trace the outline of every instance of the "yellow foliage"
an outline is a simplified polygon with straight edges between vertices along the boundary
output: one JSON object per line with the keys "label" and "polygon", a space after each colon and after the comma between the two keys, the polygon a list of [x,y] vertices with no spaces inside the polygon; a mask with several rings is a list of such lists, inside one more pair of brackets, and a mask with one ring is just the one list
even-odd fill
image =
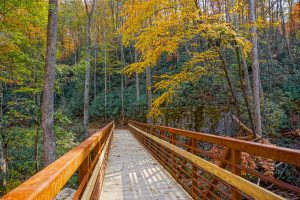
{"label": "yellow foliage", "polygon": [[[251,49],[251,43],[239,35],[234,29],[232,24],[226,22],[223,13],[212,14],[200,11],[195,5],[194,1],[186,0],[150,0],[144,1],[128,0],[125,3],[122,15],[126,18],[121,30],[123,36],[122,40],[125,45],[134,44],[141,57],[139,62],[130,65],[122,71],[129,75],[135,72],[140,73],[144,71],[147,66],[151,67],[156,66],[163,53],[172,54],[177,53],[179,47],[188,43],[191,43],[192,48],[188,50],[190,55],[190,60],[185,63],[179,73],[175,74],[166,74],[161,77],[161,81],[155,85],[156,92],[159,90],[165,92],[160,96],[154,100],[150,114],[152,116],[159,114],[159,107],[164,104],[170,102],[172,98],[181,87],[182,83],[197,81],[200,76],[204,75],[211,66],[220,64],[219,59],[219,49],[224,48],[235,49],[236,45],[241,48],[247,57]],[[205,50],[197,51],[197,49],[204,49],[202,43],[195,42],[196,37],[200,37],[206,40],[211,48]],[[236,6],[229,12],[240,12],[242,4],[239,0]]]}

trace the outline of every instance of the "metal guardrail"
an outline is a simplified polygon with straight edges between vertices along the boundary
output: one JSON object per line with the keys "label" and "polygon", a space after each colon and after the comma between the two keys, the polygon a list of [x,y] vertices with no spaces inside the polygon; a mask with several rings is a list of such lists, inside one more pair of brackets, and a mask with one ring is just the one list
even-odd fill
{"label": "metal guardrail", "polygon": [[[99,196],[101,191],[100,190],[106,165],[106,161],[108,156],[112,132],[114,128],[114,122],[112,122],[94,134],[79,145],[68,152],[60,158],[35,175],[1,198],[1,200],[21,200],[28,199],[28,200],[35,199],[48,200],[55,198],[56,196],[76,171],[78,170],[79,176],[79,186],[75,195],[74,199],[79,199],[82,195],[95,196]],[[87,186],[91,176],[95,180],[95,175],[98,181],[94,183],[96,187],[91,190],[91,185]],[[99,170],[96,175],[93,172],[95,167]],[[86,187],[90,193],[84,194]]]}
{"label": "metal guardrail", "polygon": [[[277,199],[285,199],[276,194],[249,181],[251,179],[256,180],[260,179],[292,193],[296,195],[300,195],[300,188],[289,184],[270,176],[261,173],[246,166],[241,163],[241,157],[243,152],[275,161],[285,162],[300,168],[300,151],[291,149],[278,147],[273,145],[262,144],[224,137],[166,127],[162,126],[151,125],[133,121],[129,121],[129,128],[134,135],[176,180],[194,199]],[[208,151],[204,147],[216,145],[224,150],[223,156],[218,156]],[[243,177],[242,173],[250,177],[248,180]]]}

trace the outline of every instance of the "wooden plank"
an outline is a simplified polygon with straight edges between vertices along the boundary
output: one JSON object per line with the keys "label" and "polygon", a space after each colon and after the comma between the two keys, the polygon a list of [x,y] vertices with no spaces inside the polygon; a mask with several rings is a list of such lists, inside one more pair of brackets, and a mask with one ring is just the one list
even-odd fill
{"label": "wooden plank", "polygon": [[[189,200],[191,198],[185,191],[162,167],[157,160],[152,157],[141,144],[145,145],[150,145],[150,143],[141,138],[137,139],[127,130],[115,130],[113,138],[110,153],[108,161],[108,165],[105,176],[102,194],[100,199],[107,200],[135,200],[152,199]],[[142,134],[138,134],[139,136],[143,136]],[[150,139],[145,136],[148,141]]]}
{"label": "wooden plank", "polygon": [[273,145],[262,144],[246,141],[241,140],[232,138],[219,136],[191,131],[187,131],[179,129],[162,126],[144,124],[139,122],[130,121],[129,123],[141,126],[152,126],[163,131],[173,133],[194,139],[201,140],[199,141],[207,142],[238,150],[242,152],[245,152],[266,158],[272,159],[273,160],[288,163],[300,167],[300,150],[291,149],[287,148],[280,147]]}
{"label": "wooden plank", "polygon": [[201,168],[218,177],[224,181],[245,193],[256,199],[271,200],[284,199],[284,198],[273,193],[248,181],[239,176],[236,175],[213,164],[197,156],[167,142],[149,134],[142,130],[137,128],[133,125],[129,124],[132,128],[146,136],[150,138],[158,143],[175,152],[181,156],[189,160]]}

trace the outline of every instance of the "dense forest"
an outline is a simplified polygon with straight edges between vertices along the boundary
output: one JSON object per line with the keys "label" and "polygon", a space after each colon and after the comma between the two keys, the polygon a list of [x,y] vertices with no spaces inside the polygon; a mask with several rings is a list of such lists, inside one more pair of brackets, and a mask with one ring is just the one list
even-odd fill
{"label": "dense forest", "polygon": [[[280,146],[300,149],[300,2],[295,0],[116,0],[0,0],[0,181],[0,196],[8,192],[58,158],[91,134],[96,129],[113,120],[121,127],[125,125],[129,119],[222,135],[237,136],[239,131],[234,128],[233,118],[242,123],[252,130],[256,137]],[[279,174],[280,178],[294,184],[300,184],[300,173],[293,168],[287,169],[279,165],[273,172]]]}

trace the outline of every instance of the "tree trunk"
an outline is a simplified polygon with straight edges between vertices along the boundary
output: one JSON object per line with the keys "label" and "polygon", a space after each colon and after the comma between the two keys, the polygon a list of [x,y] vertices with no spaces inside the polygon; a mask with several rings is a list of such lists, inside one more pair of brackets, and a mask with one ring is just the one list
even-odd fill
{"label": "tree trunk", "polygon": [[104,80],[104,90],[105,106],[105,122],[107,119],[107,53],[105,48],[104,50],[104,71],[105,75]]}
{"label": "tree trunk", "polygon": [[287,31],[286,30],[286,25],[284,15],[282,3],[282,0],[280,0],[279,4],[280,6],[280,15],[282,23],[282,27],[283,35],[285,40],[286,48],[287,46],[288,53],[291,63],[291,67],[292,71],[296,70],[294,68],[294,63],[292,54],[290,44],[290,42]]}
{"label": "tree trunk", "polygon": [[94,96],[94,100],[96,99],[97,91],[97,50],[96,45],[95,43],[94,56],[94,75],[93,80],[94,78],[93,82]]}
{"label": "tree trunk", "polygon": [[[77,64],[77,52],[78,50],[76,48],[76,43],[74,38],[72,38],[73,45],[75,49],[74,54],[74,64]],[[73,37],[74,37],[74,36],[73,35]]]}
{"label": "tree trunk", "polygon": [[221,50],[219,50],[218,53],[219,53],[219,57],[221,61],[221,66],[225,74],[225,77],[229,88],[230,94],[231,92],[232,99],[234,102],[234,103],[237,113],[238,118],[241,119],[241,111],[238,100],[235,93],[232,83],[232,82],[229,76],[229,72],[228,71],[226,62],[222,54]]}
{"label": "tree trunk", "polygon": [[268,63],[268,67],[269,83],[269,92],[271,92],[273,88],[273,86],[272,81],[273,83],[272,73],[271,69],[275,68],[274,67],[274,62],[272,56],[272,52],[270,42],[268,30],[265,30],[266,40],[267,52],[269,60]]}
{"label": "tree trunk", "polygon": [[87,136],[89,135],[88,131],[89,117],[89,98],[90,78],[90,67],[91,47],[91,32],[92,18],[94,11],[96,3],[96,0],[93,0],[91,8],[91,11],[89,11],[89,6],[87,2],[87,0],[84,0],[86,11],[88,18],[86,29],[87,37],[87,47],[86,51],[87,55],[86,58],[86,69],[85,76],[84,95],[84,123],[85,135]]}
{"label": "tree trunk", "polygon": [[[152,107],[152,90],[151,75],[150,67],[148,65],[146,68],[146,82],[147,98],[147,102],[148,110],[151,111]],[[152,123],[152,119],[149,117],[147,117],[147,123],[151,124]]]}
{"label": "tree trunk", "polygon": [[[124,103],[124,75],[125,74],[121,73],[121,103],[122,103],[121,107],[122,105],[121,110],[122,108],[121,112],[122,124],[124,125],[125,121],[124,117],[125,119]],[[125,61],[124,48],[122,43],[120,39],[121,54],[122,68],[126,67],[125,66]]]}
{"label": "tree trunk", "polygon": [[1,135],[0,142],[0,170],[1,168],[0,175],[1,185],[5,187],[7,184],[7,177],[6,179],[7,173],[7,165],[6,160],[4,156],[4,153],[2,143],[2,137]]}
{"label": "tree trunk", "polygon": [[[0,138],[0,182],[1,180],[0,184],[5,187],[7,184],[7,178],[6,180],[7,174],[7,165],[6,160],[4,156],[4,152],[2,140],[3,138],[4,130],[0,130],[1,131]],[[0,119],[3,119],[2,117],[3,115],[3,88],[1,82],[0,85]],[[1,128],[4,125],[2,120],[1,121]]]}
{"label": "tree trunk", "polygon": [[47,37],[46,63],[45,69],[44,88],[43,93],[42,116],[43,143],[44,157],[44,167],[55,161],[55,153],[56,147],[55,143],[54,126],[54,86],[55,76],[56,54],[57,33],[58,25],[58,0],[49,0],[48,28]]}
{"label": "tree trunk", "polygon": [[[136,81],[136,98],[138,102],[139,100],[140,95],[139,82],[139,75],[136,71],[135,75]],[[135,57],[134,58],[136,64],[138,61],[138,55],[136,49],[135,50]]]}
{"label": "tree trunk", "polygon": [[[39,150],[39,136],[40,138],[39,131],[40,124],[39,121],[40,121],[37,117],[35,124],[35,131],[36,133],[35,138],[34,151],[34,155],[36,171],[38,172],[40,170],[39,163],[39,156],[38,158]],[[41,103],[40,98],[40,93],[38,93],[36,100],[36,105],[39,109]]]}
{"label": "tree trunk", "polygon": [[90,39],[91,35],[90,31],[91,27],[90,28],[91,23],[91,19],[89,17],[89,21],[87,27],[87,48],[86,66],[85,78],[84,93],[84,127],[86,136],[88,136],[89,132],[88,134],[89,115],[89,97],[90,79],[90,57],[91,53],[90,49],[91,41]]}
{"label": "tree trunk", "polygon": [[259,69],[258,54],[257,33],[257,29],[255,23],[256,23],[255,8],[255,0],[249,0],[249,16],[251,27],[250,26],[250,31],[252,46],[251,57],[252,55],[252,66],[253,86],[253,93],[254,111],[255,130],[256,136],[261,137],[262,137],[262,125],[261,121],[260,100],[260,81],[259,74],[260,70]]}
{"label": "tree trunk", "polygon": [[250,105],[248,101],[248,97],[244,82],[243,79],[244,81],[243,73],[240,60],[240,48],[238,47],[236,47],[237,59],[239,71],[240,80],[240,84],[242,92],[246,107],[248,113],[249,119],[251,126],[252,131],[254,131],[254,126],[252,116]]}
{"label": "tree trunk", "polygon": [[241,56],[243,64],[244,79],[246,84],[245,83],[246,87],[247,95],[252,95],[252,89],[250,80],[249,75],[248,67],[247,62],[243,53],[244,52],[241,52]]}
{"label": "tree trunk", "polygon": [[38,155],[38,151],[39,147],[38,149],[39,137],[39,125],[37,124],[35,124],[35,133],[36,131],[34,146],[34,154],[35,164],[36,172],[40,171],[39,170],[39,162]]}

